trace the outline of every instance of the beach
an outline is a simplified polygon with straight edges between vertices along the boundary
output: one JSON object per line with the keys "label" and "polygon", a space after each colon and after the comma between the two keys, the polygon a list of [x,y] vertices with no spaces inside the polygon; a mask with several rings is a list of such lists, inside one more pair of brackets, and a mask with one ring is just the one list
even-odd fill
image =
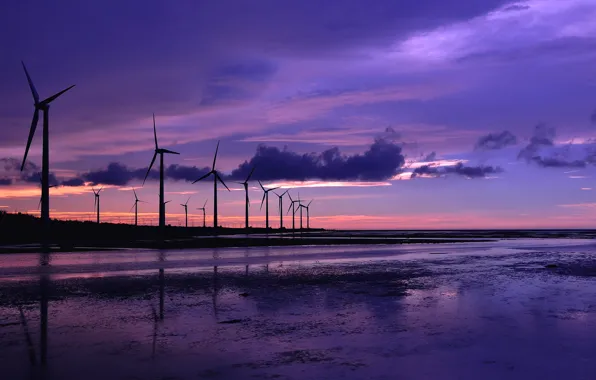
{"label": "beach", "polygon": [[[596,366],[591,359],[596,348],[596,296],[592,290],[596,273],[596,244],[586,239],[501,239],[495,242],[369,246],[237,248],[194,250],[155,250],[53,254],[48,266],[39,266],[39,255],[29,254],[2,255],[0,263],[1,296],[0,301],[0,365],[12,379],[40,376],[50,379],[78,378],[99,379],[183,379],[194,378],[233,379],[267,378],[275,379],[394,379],[465,379],[592,378]],[[43,297],[47,306],[46,366],[40,364]],[[28,346],[18,307],[22,309],[32,344]],[[36,361],[33,365],[29,352],[34,350]]]}

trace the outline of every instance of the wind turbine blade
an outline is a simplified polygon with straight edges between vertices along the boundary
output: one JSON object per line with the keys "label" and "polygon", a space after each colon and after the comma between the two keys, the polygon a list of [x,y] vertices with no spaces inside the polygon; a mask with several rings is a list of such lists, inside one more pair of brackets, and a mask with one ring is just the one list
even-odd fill
{"label": "wind turbine blade", "polygon": [[262,201],[260,206],[260,210],[261,210],[264,202],[265,201],[266,193],[264,193],[263,196]]}
{"label": "wind turbine blade", "polygon": [[24,69],[32,95],[34,99],[36,104],[39,103],[39,96],[26,67],[23,61],[22,60],[22,65]]}
{"label": "wind turbine blade", "polygon": [[34,112],[29,134],[28,138],[25,152],[23,160],[21,167],[21,171],[23,171],[26,161],[29,150],[33,139],[38,122],[39,116],[39,110],[36,108]]}
{"label": "wind turbine blade", "polygon": [[290,200],[293,202],[293,200],[290,193],[289,194],[289,190],[287,191],[286,191]]}
{"label": "wind turbine blade", "polygon": [[186,205],[187,205],[191,197],[190,195],[185,204]]}
{"label": "wind turbine blade", "polygon": [[287,192],[288,194],[289,195],[288,191],[289,193],[289,189],[287,190],[283,193],[282,194],[281,196],[283,197],[283,194],[284,196]]}
{"label": "wind turbine blade", "polygon": [[276,188],[268,189],[268,191],[270,191],[275,190],[281,188],[279,187],[274,187]]}
{"label": "wind turbine blade", "polygon": [[41,207],[42,200],[40,196],[40,198],[38,207],[38,211]]}
{"label": "wind turbine blade", "polygon": [[155,161],[157,156],[157,152],[155,152],[152,160],[145,177],[143,182],[143,186],[145,182]]}
{"label": "wind turbine blade", "polygon": [[46,105],[49,104],[57,98],[66,92],[74,87],[76,85],[72,85],[67,88],[63,90],[44,100],[41,103]]}
{"label": "wind turbine blade", "polygon": [[204,204],[203,209],[205,208],[208,201],[207,199]]}
{"label": "wind turbine blade", "polygon": [[183,207],[185,207],[185,205],[183,204],[179,204]]}
{"label": "wind turbine blade", "polygon": [[165,153],[180,155],[180,153],[173,151],[165,149],[161,149],[162,152]]}
{"label": "wind turbine blade", "polygon": [[135,197],[136,198],[134,199],[138,201],[138,197],[134,188],[133,187],[133,192]]}
{"label": "wind turbine blade", "polygon": [[293,206],[293,202],[292,202],[289,207],[287,213],[289,213]]}
{"label": "wind turbine blade", "polygon": [[218,152],[219,144],[220,142],[219,139],[217,144],[215,153],[212,167],[212,170],[215,170],[216,160]]}
{"label": "wind turbine blade", "polygon": [[260,181],[258,181],[258,182],[260,186],[263,191],[266,191],[266,189],[265,189]]}
{"label": "wind turbine blade", "polygon": [[223,180],[221,178],[217,172],[215,172],[215,174],[217,178],[221,183],[222,184],[225,186],[228,191],[230,191],[230,190]]}
{"label": "wind turbine blade", "polygon": [[257,166],[253,166],[253,167],[245,182],[248,182],[253,174],[256,167]]}
{"label": "wind turbine blade", "polygon": [[101,186],[97,193],[99,194],[99,192],[103,189],[103,185],[102,188]]}
{"label": "wind turbine blade", "polygon": [[158,143],[157,139],[156,130],[155,116],[153,112],[153,124],[154,134],[155,146],[156,150],[160,148],[158,148]]}
{"label": "wind turbine blade", "polygon": [[313,201],[315,199],[312,200],[308,203],[306,207],[308,208]]}
{"label": "wind turbine blade", "polygon": [[131,212],[133,210],[136,205],[136,201],[135,204],[134,203],[130,210]]}
{"label": "wind turbine blade", "polygon": [[198,179],[193,182],[193,184],[197,182],[206,178],[214,172],[212,171],[204,175]]}

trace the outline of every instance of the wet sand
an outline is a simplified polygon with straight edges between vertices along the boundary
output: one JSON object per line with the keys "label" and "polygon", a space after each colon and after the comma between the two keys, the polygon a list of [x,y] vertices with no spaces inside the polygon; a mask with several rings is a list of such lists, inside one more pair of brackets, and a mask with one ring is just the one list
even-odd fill
{"label": "wet sand", "polygon": [[[34,255],[10,255],[0,260],[0,366],[11,380],[41,375],[49,379],[85,378],[90,379],[306,379],[437,379],[592,379],[596,366],[592,358],[596,349],[596,245],[590,240],[522,240],[501,242],[399,247],[322,247],[273,249],[225,250],[198,252],[190,258],[180,251],[142,251],[114,257],[114,253],[58,254],[51,260],[52,271],[39,272]],[[18,305],[22,305],[36,358],[40,357],[40,277],[48,294],[47,367],[31,366],[25,337],[19,318]],[[126,265],[126,276],[118,269]]]}

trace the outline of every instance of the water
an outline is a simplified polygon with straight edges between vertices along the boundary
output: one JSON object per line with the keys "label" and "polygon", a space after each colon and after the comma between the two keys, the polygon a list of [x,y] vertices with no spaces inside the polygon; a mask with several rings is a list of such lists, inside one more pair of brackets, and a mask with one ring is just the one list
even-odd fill
{"label": "water", "polygon": [[[511,379],[544,378],[592,379],[596,366],[592,360],[596,347],[595,244],[590,240],[547,240],[525,239],[483,243],[353,247],[303,247],[227,249],[196,251],[144,251],[69,253],[53,254],[48,267],[40,268],[37,254],[0,255],[0,366],[11,380],[41,376],[51,379],[77,378],[98,379],[276,378],[421,379]],[[36,363],[31,365],[24,330],[18,318],[21,304],[28,325]],[[43,345],[47,350],[47,366],[40,366]],[[556,263],[558,268],[546,269],[546,264]],[[42,344],[44,329],[48,339]]]}

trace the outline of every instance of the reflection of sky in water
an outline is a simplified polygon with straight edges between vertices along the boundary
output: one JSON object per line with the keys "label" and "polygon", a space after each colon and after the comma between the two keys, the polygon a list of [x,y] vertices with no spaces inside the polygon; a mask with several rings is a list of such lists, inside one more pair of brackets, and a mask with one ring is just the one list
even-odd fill
{"label": "reflection of sky in water", "polygon": [[[538,261],[589,260],[589,249],[573,255],[550,245],[549,253],[527,251],[492,255],[465,254],[429,255],[439,247],[427,247],[398,260],[365,258],[366,265],[354,263],[352,259],[336,259],[332,261],[294,260],[249,264],[248,278],[255,282],[244,286],[245,265],[219,266],[215,281],[213,267],[179,268],[165,270],[164,320],[154,320],[152,309],[160,310],[158,270],[138,270],[127,273],[127,279],[116,276],[117,272],[61,273],[52,275],[52,289],[65,286],[76,291],[68,296],[51,297],[49,303],[49,348],[50,378],[81,376],[91,379],[113,378],[115,374],[151,378],[157,374],[176,377],[219,372],[219,378],[236,379],[254,375],[263,378],[272,373],[303,378],[373,378],[399,371],[404,378],[461,378],[468,379],[589,378],[595,369],[592,358],[596,348],[595,297],[592,278],[554,274],[539,268]],[[15,378],[26,376],[29,366],[21,328],[16,307],[3,304],[0,313],[0,340],[5,348],[0,353],[0,364]],[[35,300],[24,307],[35,345],[39,346],[39,304]],[[370,275],[367,281],[342,281],[343,276],[352,273]],[[155,327],[156,355],[152,358],[152,344]],[[164,263],[170,263],[170,252],[162,252]],[[223,324],[216,323],[235,319],[241,323]],[[419,273],[404,279],[401,273]],[[157,252],[151,252],[154,261],[159,259]],[[248,251],[238,250],[243,259]]]}

